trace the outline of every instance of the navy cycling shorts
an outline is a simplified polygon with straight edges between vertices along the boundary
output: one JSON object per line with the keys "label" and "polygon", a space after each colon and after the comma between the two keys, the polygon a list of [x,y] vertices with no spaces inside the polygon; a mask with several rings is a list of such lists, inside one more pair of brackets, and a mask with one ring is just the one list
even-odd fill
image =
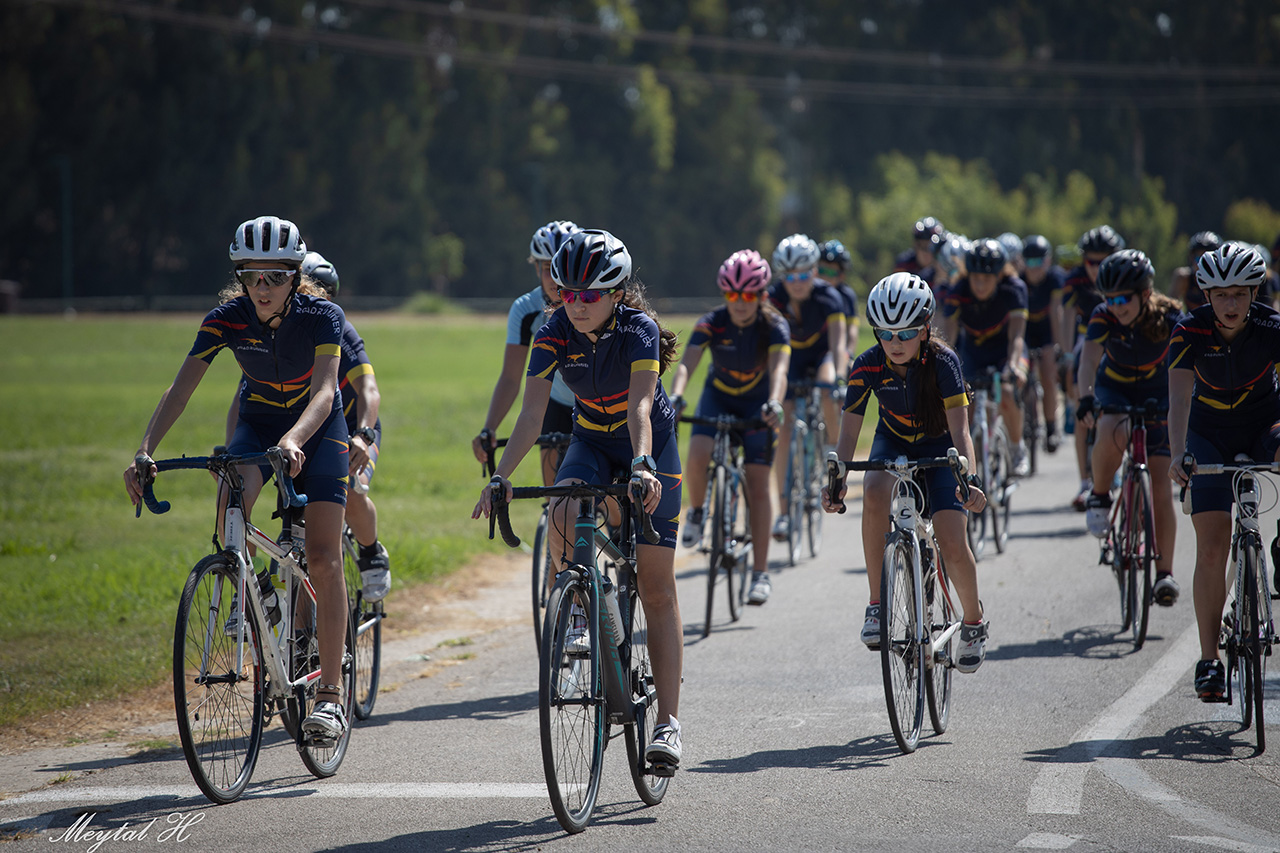
{"label": "navy cycling shorts", "polygon": [[[890,461],[904,455],[911,460],[946,456],[953,445],[950,436],[946,435],[916,443],[908,443],[894,436],[876,431],[868,459],[875,461]],[[922,477],[927,488],[930,514],[941,510],[954,510],[965,512],[963,505],[956,495],[957,483],[951,468],[933,468],[918,472],[917,476]]]}
{"label": "navy cycling shorts", "polygon": [[[310,502],[331,502],[345,506],[349,463],[349,456],[347,424],[340,411],[335,409],[317,431],[301,448],[306,457],[300,476],[295,479],[295,489],[301,494],[305,494]],[[242,414],[228,449],[229,453],[239,455],[260,453],[278,444],[280,438],[297,422],[297,416],[289,413],[275,414]],[[273,475],[269,465],[261,465],[264,483]]]}
{"label": "navy cycling shorts", "polygon": [[[756,418],[760,416],[762,406],[767,400],[767,395],[736,396],[730,395],[708,386],[703,390],[696,412],[698,417],[715,418],[724,415],[741,418]],[[774,458],[776,435],[768,426],[742,432],[745,464],[771,465]],[[716,436],[715,426],[697,424],[692,426],[691,435]]]}
{"label": "navy cycling shorts", "polygon": [[[629,476],[634,455],[630,437],[594,437],[575,433],[560,464],[556,478],[557,484],[574,478],[589,484],[602,485],[611,483],[614,475]],[[659,545],[674,549],[676,545],[681,499],[681,464],[674,430],[653,435],[653,455],[658,467],[656,475],[662,486],[662,494],[658,507],[652,515],[653,525],[660,537]],[[640,544],[650,544],[641,537]]]}
{"label": "navy cycling shorts", "polygon": [[[1256,425],[1222,428],[1200,432],[1188,430],[1186,442],[1186,452],[1191,454],[1198,464],[1219,464],[1232,462],[1237,454],[1246,454],[1256,462],[1269,462],[1274,459],[1276,450],[1280,447],[1280,421],[1260,427]],[[1192,514],[1213,511],[1230,512],[1233,499],[1231,474],[1195,475],[1191,478],[1190,490]]]}

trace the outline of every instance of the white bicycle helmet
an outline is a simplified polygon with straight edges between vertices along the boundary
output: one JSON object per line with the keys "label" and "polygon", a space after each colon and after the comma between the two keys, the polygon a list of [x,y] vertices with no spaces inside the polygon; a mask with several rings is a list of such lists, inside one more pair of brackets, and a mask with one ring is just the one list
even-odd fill
{"label": "white bicycle helmet", "polygon": [[582,229],[574,223],[567,220],[557,220],[549,222],[536,230],[532,237],[529,248],[531,257],[540,261],[550,261],[568,236]]}
{"label": "white bicycle helmet", "polygon": [[929,323],[934,312],[935,300],[931,287],[917,275],[904,272],[896,272],[880,280],[868,295],[866,309],[868,320],[873,328],[894,331],[922,327]]}
{"label": "white bicycle helmet", "polygon": [[632,262],[628,250],[622,242],[609,232],[601,230],[579,230],[566,238],[551,260],[551,276],[556,285],[567,290],[611,290],[624,285],[631,274]]}
{"label": "white bicycle helmet", "polygon": [[302,275],[311,277],[322,285],[331,297],[337,295],[340,287],[339,277],[334,266],[329,262],[318,252],[308,251],[301,266]]}
{"label": "white bicycle helmet", "polygon": [[1262,255],[1252,245],[1229,241],[1216,250],[1204,253],[1197,263],[1196,282],[1202,290],[1235,286],[1258,287],[1265,285],[1267,277],[1267,265]]}
{"label": "white bicycle helmet", "polygon": [[820,258],[821,250],[818,243],[803,233],[797,233],[784,238],[773,251],[773,267],[776,272],[783,273],[806,269],[816,266]]}
{"label": "white bicycle helmet", "polygon": [[965,235],[948,233],[944,237],[936,256],[939,265],[948,276],[963,271],[965,257],[971,246],[971,242]]}
{"label": "white bicycle helmet", "polygon": [[237,265],[255,261],[283,262],[299,267],[305,259],[307,248],[295,224],[274,216],[264,216],[243,222],[236,231],[229,248],[230,259]]}

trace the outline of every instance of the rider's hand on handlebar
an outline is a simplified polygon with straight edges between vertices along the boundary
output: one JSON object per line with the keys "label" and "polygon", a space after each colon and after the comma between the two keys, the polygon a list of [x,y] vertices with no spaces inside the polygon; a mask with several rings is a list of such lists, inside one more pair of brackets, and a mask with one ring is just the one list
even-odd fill
{"label": "rider's hand on handlebar", "polygon": [[506,500],[510,502],[514,497],[514,492],[510,481],[496,473],[482,489],[479,500],[473,510],[472,518],[477,519],[483,516],[487,518],[491,515],[493,504],[493,489],[496,483],[503,487]]}
{"label": "rider's hand on handlebar", "polygon": [[776,429],[781,425],[783,416],[783,408],[781,403],[775,400],[771,400],[762,405],[761,410],[761,417],[770,428]]}
{"label": "rider's hand on handlebar", "polygon": [[644,491],[642,504],[646,513],[652,514],[657,508],[662,496],[662,484],[654,474],[644,469],[638,469],[632,472],[632,482],[639,482],[643,485]]}
{"label": "rider's hand on handlebar", "polygon": [[842,483],[838,494],[834,500],[832,498],[829,485],[824,485],[821,490],[821,496],[822,506],[825,512],[832,513],[839,512],[842,503],[847,493],[847,482]]}
{"label": "rider's hand on handlebar", "polygon": [[977,513],[982,511],[986,504],[986,497],[982,489],[975,485],[969,485],[969,500],[965,502],[959,485],[956,488],[956,497],[963,502],[963,508],[968,511]]}
{"label": "rider's hand on handlebar", "polygon": [[1088,429],[1093,428],[1095,423],[1095,398],[1091,395],[1085,395],[1080,397],[1077,404],[1075,417],[1078,422],[1083,424]]}
{"label": "rider's hand on handlebar", "polygon": [[146,475],[149,479],[154,479],[158,472],[149,455],[139,450],[134,461],[123,473],[126,489],[132,503],[135,507],[141,504],[143,493],[143,485],[139,480],[139,461],[142,461],[149,466]]}
{"label": "rider's hand on handlebar", "polygon": [[1184,454],[1182,459],[1169,465],[1169,475],[1172,481],[1185,489],[1189,484],[1191,474],[1195,473],[1196,466],[1194,457],[1190,454]]}
{"label": "rider's hand on handlebar", "polygon": [[473,439],[472,443],[473,453],[478,461],[484,464],[496,449],[495,435],[492,430],[482,429],[480,433]]}

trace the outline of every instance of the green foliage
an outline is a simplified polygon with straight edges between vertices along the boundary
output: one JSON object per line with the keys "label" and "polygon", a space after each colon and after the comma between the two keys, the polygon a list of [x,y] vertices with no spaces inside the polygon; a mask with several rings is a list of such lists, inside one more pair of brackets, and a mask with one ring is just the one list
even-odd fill
{"label": "green foliage", "polygon": [[467,313],[467,309],[439,293],[421,291],[410,297],[404,304],[401,309],[404,313],[425,315],[462,314]]}
{"label": "green foliage", "polygon": [[1269,249],[1280,234],[1280,214],[1265,202],[1257,199],[1247,198],[1233,203],[1227,210],[1223,222],[1223,235],[1225,239],[1240,240],[1263,245]]}

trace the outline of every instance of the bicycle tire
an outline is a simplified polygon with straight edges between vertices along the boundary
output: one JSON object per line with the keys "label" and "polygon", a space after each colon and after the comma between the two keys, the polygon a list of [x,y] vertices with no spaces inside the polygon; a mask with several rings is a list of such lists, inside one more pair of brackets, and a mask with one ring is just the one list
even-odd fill
{"label": "bicycle tire", "polygon": [[630,647],[630,692],[635,710],[635,723],[625,726],[625,738],[628,761],[633,782],[638,795],[645,804],[651,806],[660,804],[672,779],[650,773],[644,756],[657,724],[656,690],[647,643],[647,625],[641,600],[635,591],[635,581],[632,577],[632,591],[630,595],[631,642]]}
{"label": "bicycle tire", "polygon": [[788,566],[798,565],[802,544],[801,528],[803,524],[803,495],[802,470],[804,462],[804,439],[799,430],[793,427],[791,452],[788,462],[786,483],[787,492],[785,501],[789,519],[787,544],[788,550]]}
{"label": "bicycle tire", "polygon": [[1010,512],[1009,505],[1010,498],[1008,487],[1012,468],[1010,462],[1011,447],[1008,435],[1002,423],[997,428],[992,446],[991,483],[996,500],[988,502],[987,508],[991,513],[991,529],[992,539],[998,554],[1003,554],[1006,550],[1008,541]]}
{"label": "bicycle tire", "polygon": [[175,627],[173,655],[173,686],[178,729],[185,759],[198,787],[213,803],[226,804],[239,798],[251,778],[261,748],[265,691],[261,638],[250,612],[246,609],[245,639],[248,645],[238,663],[238,637],[227,637],[224,628],[233,593],[238,585],[238,570],[225,554],[213,554],[202,559],[191,570],[181,595]]}
{"label": "bicycle tire", "polygon": [[536,650],[540,653],[547,598],[547,568],[550,562],[548,558],[549,543],[548,538],[548,507],[544,506],[535,530],[532,547],[531,595],[533,624]]}
{"label": "bicycle tire", "polygon": [[742,478],[735,475],[731,480],[726,469],[725,500],[725,521],[723,525],[725,556],[723,563],[725,571],[725,581],[731,621],[736,622],[740,620],[746,597],[743,574],[744,566],[749,573],[749,558],[737,533],[739,520],[740,497],[739,490]]}
{"label": "bicycle tire", "polygon": [[[984,553],[988,534],[988,516],[985,507],[982,512],[967,512],[967,520],[966,533],[970,549],[976,561],[981,559]],[[986,427],[980,424],[971,437],[978,466],[984,489],[988,489],[987,502],[990,505],[992,498],[990,491],[992,489],[986,445]],[[979,418],[985,418],[984,414],[979,414]]]}
{"label": "bicycle tire", "polygon": [[1132,528],[1133,546],[1130,550],[1129,569],[1130,573],[1129,594],[1132,637],[1135,650],[1141,649],[1147,636],[1152,595],[1152,582],[1155,546],[1154,522],[1149,471],[1142,470],[1136,473],[1137,479],[1134,500],[1136,506],[1131,518],[1138,521]]}
{"label": "bicycle tire", "polygon": [[716,594],[716,587],[722,573],[726,575],[725,583],[731,587],[731,575],[726,569],[726,547],[727,541],[725,528],[726,496],[726,469],[721,465],[716,465],[711,480],[711,502],[712,522],[710,526],[711,543],[707,577],[705,620],[702,636],[707,638],[712,631],[714,602]]}
{"label": "bicycle tire", "polygon": [[[355,650],[356,636],[351,611],[348,612],[341,676],[341,700],[348,724],[342,736],[332,743],[310,742],[305,739],[299,746],[299,753],[305,767],[317,778],[326,778],[335,774],[344,760],[351,738],[355,699]],[[314,707],[317,684],[312,683],[306,690],[306,702],[298,718],[305,720]]]}
{"label": "bicycle tire", "polygon": [[1265,750],[1265,734],[1263,692],[1264,683],[1263,668],[1264,657],[1267,650],[1263,648],[1263,628],[1261,608],[1257,551],[1252,546],[1245,546],[1243,568],[1246,573],[1243,586],[1244,598],[1244,634],[1242,663],[1246,670],[1245,704],[1251,706],[1259,755]]}
{"label": "bicycle tire", "polygon": [[892,534],[885,550],[881,584],[881,626],[880,649],[885,698],[894,737],[902,752],[911,753],[916,749],[923,722],[925,699],[925,663],[920,652],[918,625],[916,620],[914,574],[911,545],[899,534]]}
{"label": "bicycle tire", "polygon": [[1035,374],[1038,366],[1033,363],[1028,374],[1028,381],[1023,392],[1024,414],[1023,440],[1028,452],[1029,474],[1033,476],[1038,472],[1038,448],[1042,430],[1040,419],[1042,415],[1042,397],[1043,391]]}
{"label": "bicycle tire", "polygon": [[382,602],[368,602],[363,597],[359,569],[354,556],[357,545],[348,527],[344,532],[344,572],[355,631],[355,648],[354,673],[355,695],[353,710],[356,719],[368,720],[376,702],[380,675],[381,641],[381,624],[384,613]]}
{"label": "bicycle tire", "polygon": [[[941,647],[934,647],[933,661],[927,668],[929,675],[927,682],[927,701],[931,724],[935,733],[940,735],[946,731],[949,721],[953,667],[959,631],[958,627]],[[936,568],[926,583],[926,591],[932,591],[927,597],[929,606],[927,611],[932,636],[937,637],[947,630],[948,626],[959,621],[949,596],[949,581],[939,550],[935,547]]]}
{"label": "bicycle tire", "polygon": [[[539,680],[539,724],[544,773],[551,805],[558,821],[567,833],[578,833],[585,829],[591,818],[598,795],[607,727],[601,681],[599,635],[587,587],[572,573],[564,573],[549,597],[540,657]],[[566,636],[571,626],[572,604],[576,600],[589,617],[590,653],[585,657],[575,657],[566,653]]]}
{"label": "bicycle tire", "polygon": [[804,501],[807,543],[810,556],[816,559],[821,549],[823,538],[823,518],[825,514],[821,506],[821,490],[826,478],[826,464],[823,452],[825,445],[825,424],[820,421],[809,435],[810,441],[806,442],[807,458]]}

